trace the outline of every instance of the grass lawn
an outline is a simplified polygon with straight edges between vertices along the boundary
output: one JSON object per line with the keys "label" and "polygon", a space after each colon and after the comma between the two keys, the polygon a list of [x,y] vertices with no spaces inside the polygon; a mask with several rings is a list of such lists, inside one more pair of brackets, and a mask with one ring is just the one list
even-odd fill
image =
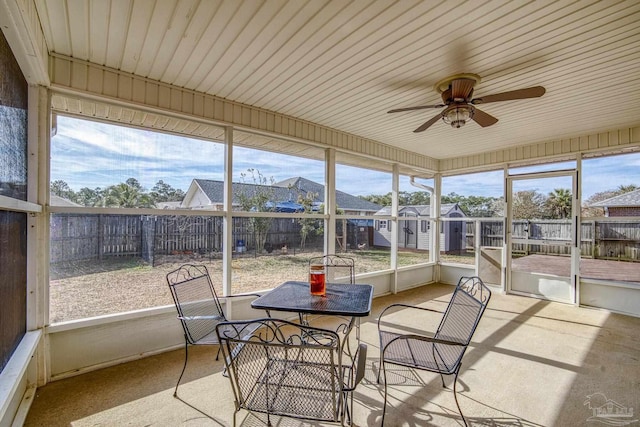
{"label": "grass lawn", "polygon": [[[167,256],[157,260],[156,265],[152,266],[144,262],[140,258],[116,257],[53,265],[50,271],[50,322],[54,323],[165,305],[174,305],[166,281],[166,274],[186,263],[204,264],[209,271],[217,291],[222,296],[222,260],[218,257],[194,255]],[[288,280],[307,280],[308,261],[310,257],[321,256],[320,252],[295,252],[287,254],[274,254],[259,256],[249,253],[234,257],[232,261],[232,292],[236,294],[268,289]],[[370,249],[350,252],[344,255],[355,258],[356,274],[388,269],[390,264],[390,251]],[[398,258],[399,267],[428,261],[428,252],[400,252]]]}

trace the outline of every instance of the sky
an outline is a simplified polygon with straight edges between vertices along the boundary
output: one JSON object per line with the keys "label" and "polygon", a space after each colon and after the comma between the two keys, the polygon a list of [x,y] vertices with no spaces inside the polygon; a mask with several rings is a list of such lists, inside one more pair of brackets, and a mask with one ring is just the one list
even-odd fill
{"label": "sky", "polygon": [[[95,188],[121,183],[132,177],[137,179],[145,189],[149,190],[160,180],[186,192],[193,178],[223,180],[224,144],[149,131],[60,116],[57,122],[57,133],[51,140],[51,181],[64,180],[75,192],[84,187]],[[280,181],[291,177],[300,176],[321,183],[325,180],[323,162],[235,146],[233,155],[234,169],[233,182],[254,182],[248,169],[254,168],[269,180]],[[640,153],[583,160],[583,200],[595,193],[615,189],[621,185],[640,184]],[[387,194],[391,188],[391,174],[340,165],[336,167],[337,189],[358,196]],[[443,177],[442,194],[451,194],[497,197],[502,196],[503,174],[502,170],[452,177]],[[518,182],[519,187],[532,189],[547,194],[557,188],[569,188],[570,180],[566,178]],[[422,191],[410,185],[408,177],[400,177],[400,191]],[[558,165],[562,169],[575,167],[571,162]],[[432,185],[433,180],[420,180],[423,184]],[[249,174],[243,178],[240,173]]]}

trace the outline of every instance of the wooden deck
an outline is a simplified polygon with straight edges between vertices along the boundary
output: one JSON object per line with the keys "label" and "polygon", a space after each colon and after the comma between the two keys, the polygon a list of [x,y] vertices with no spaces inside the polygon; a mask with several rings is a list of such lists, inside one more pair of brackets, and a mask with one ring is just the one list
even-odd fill
{"label": "wooden deck", "polygon": [[[597,259],[586,259],[582,258],[580,265],[580,273],[582,278],[586,278],[640,283],[640,263]],[[512,267],[515,271],[534,272],[549,274],[567,277],[570,275],[570,257],[542,255],[530,255],[523,257],[514,259],[512,263]]]}

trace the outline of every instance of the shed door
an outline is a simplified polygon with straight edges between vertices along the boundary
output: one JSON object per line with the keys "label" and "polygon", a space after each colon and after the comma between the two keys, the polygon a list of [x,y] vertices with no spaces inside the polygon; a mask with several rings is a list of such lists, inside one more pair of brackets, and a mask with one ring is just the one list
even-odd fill
{"label": "shed door", "polygon": [[406,248],[415,249],[417,248],[418,226],[417,227],[418,221],[415,216],[404,216],[399,222],[398,239],[398,243],[399,247]]}
{"label": "shed door", "polygon": [[[465,240],[466,236],[465,225],[464,221],[449,221],[444,223],[446,228],[445,237],[445,252],[449,254],[461,254],[466,248],[466,244]],[[461,218],[462,214],[455,212],[449,215],[450,218]]]}

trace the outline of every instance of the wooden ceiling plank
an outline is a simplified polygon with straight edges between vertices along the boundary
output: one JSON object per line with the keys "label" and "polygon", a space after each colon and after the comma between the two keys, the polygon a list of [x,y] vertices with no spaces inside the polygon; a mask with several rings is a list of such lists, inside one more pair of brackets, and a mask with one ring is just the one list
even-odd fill
{"label": "wooden ceiling plank", "polygon": [[236,58],[231,65],[225,71],[223,78],[219,79],[221,83],[209,90],[224,98],[237,98],[235,90],[239,87],[254,73],[268,73],[264,66],[277,51],[281,50],[291,36],[295,21],[300,19],[305,8],[311,6],[319,7],[323,2],[299,2],[287,3],[287,7],[281,7],[275,16],[271,17],[264,28],[252,43],[251,49],[253,54],[249,57]]}
{"label": "wooden ceiling plank", "polygon": [[121,58],[121,69],[126,72],[130,73],[134,73],[138,67],[138,64],[142,56],[145,42],[149,36],[150,30],[150,25],[153,16],[156,11],[156,0],[137,0],[132,4],[131,16],[127,30],[127,35]]}
{"label": "wooden ceiling plank", "polygon": [[199,62],[193,55],[194,50],[199,43],[201,43],[209,25],[219,6],[219,2],[209,1],[205,1],[199,3],[186,31],[171,56],[171,58],[164,71],[162,77],[163,81],[180,86],[184,85],[186,78],[182,75],[189,75],[193,73],[193,69]]}
{"label": "wooden ceiling plank", "polygon": [[130,24],[132,4],[133,0],[118,0],[117,2],[113,2],[109,11],[109,27],[107,33],[98,34],[94,31],[91,38],[95,39],[99,37],[106,38],[107,40],[105,65],[116,69],[120,69],[122,62],[122,58],[128,36],[128,32]]}
{"label": "wooden ceiling plank", "polygon": [[158,50],[148,74],[148,78],[161,81],[168,65],[180,42],[185,35],[189,25],[197,10],[197,0],[179,0],[176,4],[170,19],[166,25],[161,36],[161,42]]}
{"label": "wooden ceiling plank", "polygon": [[[299,30],[293,38],[291,45],[297,48],[289,49],[286,55],[280,58],[278,66],[267,76],[255,81],[254,85],[245,87],[245,93],[239,95],[244,102],[252,105],[259,104],[269,108],[267,104],[259,101],[269,94],[280,91],[284,91],[285,87],[304,73],[309,64],[321,59],[323,54],[340,36],[343,27],[349,28],[350,22],[365,5],[364,2],[329,2],[303,26]],[[384,6],[388,0],[375,2],[376,7]]]}
{"label": "wooden ceiling plank", "polygon": [[240,7],[242,2],[222,1],[216,9],[214,14],[200,40],[196,45],[192,52],[188,67],[183,70],[180,76],[176,79],[175,85],[184,86],[205,93],[199,86],[200,82],[206,77],[217,59],[215,52],[221,45],[220,38],[227,32],[231,32],[234,30],[230,27],[233,18],[237,11]]}
{"label": "wooden ceiling plank", "polygon": [[211,69],[209,76],[202,81],[201,87],[206,87],[205,92],[219,95],[218,91],[226,80],[225,76],[229,76],[233,73],[234,65],[239,69],[250,66],[248,59],[254,57],[260,52],[269,47],[264,44],[270,37],[268,31],[274,31],[268,24],[276,16],[283,17],[277,13],[287,4],[285,0],[272,0],[267,3],[265,3],[253,13],[248,21],[220,57]]}

